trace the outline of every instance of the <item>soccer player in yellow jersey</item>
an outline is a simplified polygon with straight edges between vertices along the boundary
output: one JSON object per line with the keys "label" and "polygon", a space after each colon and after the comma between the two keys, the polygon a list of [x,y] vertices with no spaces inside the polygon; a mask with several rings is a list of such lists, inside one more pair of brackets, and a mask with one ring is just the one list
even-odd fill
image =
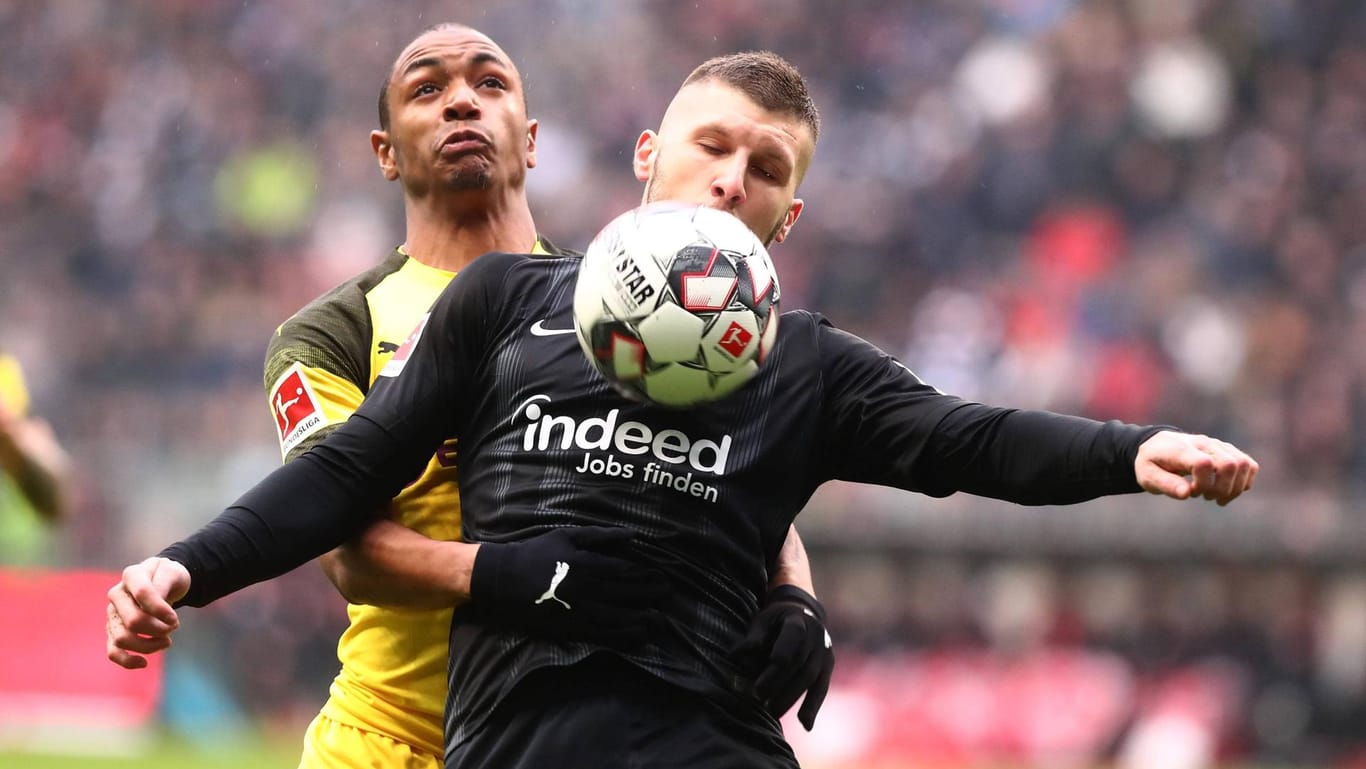
{"label": "soccer player in yellow jersey", "polygon": [[12,356],[0,354],[0,564],[30,563],[41,560],[46,524],[59,520],[64,511],[61,487],[70,462],[47,422],[29,414],[29,396],[18,361]]}
{"label": "soccer player in yellow jersey", "polygon": [[[378,375],[455,273],[479,255],[491,251],[558,253],[554,245],[537,236],[525,194],[525,173],[535,165],[536,121],[528,119],[519,74],[504,51],[484,35],[465,27],[443,24],[416,38],[398,58],[379,100],[379,129],[371,134],[372,147],[384,177],[404,185],[407,241],[377,265],[318,298],[284,323],[270,343],[264,372],[269,404],[286,462],[298,456],[351,416]],[[323,557],[323,567],[348,601],[349,626],[337,645],[342,668],[331,687],[329,699],[307,731],[300,767],[308,768],[441,766],[443,708],[447,693],[446,648],[452,608],[468,595],[427,593],[422,601],[429,609],[383,608],[386,598],[411,606],[414,585],[430,584],[429,569],[470,569],[474,546],[467,564],[427,550],[432,542],[460,539],[460,507],[452,440],[433,456],[423,474],[390,503],[386,520],[357,541]],[[804,553],[793,531],[775,582],[812,590]],[[822,670],[828,680],[829,651],[821,646],[815,670],[774,697],[776,709],[785,710]],[[814,664],[801,657],[782,664],[794,667]],[[817,622],[800,631],[825,635]]]}
{"label": "soccer player in yellow jersey", "polygon": [[[441,754],[441,718],[445,692],[446,639],[452,609],[392,609],[364,604],[341,552],[324,555],[324,568],[348,599],[349,625],[337,645],[342,668],[332,685],[329,699],[307,733],[301,767],[426,766]],[[400,247],[376,267],[348,281],[312,303],[282,325],[270,343],[265,370],[269,404],[286,462],[301,454],[348,417],[360,403],[373,380],[454,273],[412,257]],[[460,537],[459,499],[451,445],[433,457],[424,474],[392,502],[387,513],[390,519],[436,540],[454,540]]]}

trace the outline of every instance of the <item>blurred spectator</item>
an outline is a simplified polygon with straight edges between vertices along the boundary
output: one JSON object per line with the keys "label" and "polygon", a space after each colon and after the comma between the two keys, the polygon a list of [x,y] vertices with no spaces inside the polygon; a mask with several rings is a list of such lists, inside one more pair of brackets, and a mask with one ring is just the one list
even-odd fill
{"label": "blurred spectator", "polygon": [[0,564],[31,564],[52,558],[45,546],[48,540],[46,525],[56,523],[65,513],[64,485],[69,468],[69,460],[47,422],[28,413],[29,397],[19,364],[13,357],[0,354]]}

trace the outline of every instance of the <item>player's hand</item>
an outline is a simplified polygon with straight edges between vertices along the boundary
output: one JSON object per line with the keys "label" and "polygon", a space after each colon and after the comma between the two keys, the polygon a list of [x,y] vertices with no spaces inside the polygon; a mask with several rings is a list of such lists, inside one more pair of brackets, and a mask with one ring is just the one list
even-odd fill
{"label": "player's hand", "polygon": [[470,578],[470,598],[475,607],[511,624],[553,639],[593,641],[621,648],[642,644],[659,620],[657,610],[668,592],[661,572],[627,556],[634,536],[629,530],[615,527],[577,526],[554,529],[529,539],[511,543],[480,543]]}
{"label": "player's hand", "polygon": [[113,662],[127,669],[145,668],[148,663],[145,655],[161,651],[171,646],[171,635],[178,627],[178,617],[171,604],[188,593],[191,580],[189,573],[181,563],[161,557],[152,557],[124,569],[120,582],[109,589],[108,596],[106,631],[107,635],[107,656]]}
{"label": "player's hand", "polygon": [[805,691],[806,695],[798,714],[799,721],[809,731],[826,696],[835,662],[831,639],[826,629],[824,608],[814,596],[793,585],[780,585],[769,592],[763,606],[752,622],[746,635],[732,653],[732,657],[742,672],[753,680],[753,692],[775,718],[783,716]]}
{"label": "player's hand", "polygon": [[1153,435],[1141,445],[1135,462],[1136,478],[1141,487],[1150,492],[1178,499],[1202,497],[1224,506],[1251,488],[1259,467],[1257,462],[1234,445],[1205,436],[1168,431],[1163,431]]}

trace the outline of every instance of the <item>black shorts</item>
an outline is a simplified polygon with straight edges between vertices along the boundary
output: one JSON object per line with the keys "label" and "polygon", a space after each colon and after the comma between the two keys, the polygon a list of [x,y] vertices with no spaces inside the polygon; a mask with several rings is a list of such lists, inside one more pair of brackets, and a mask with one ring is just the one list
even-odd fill
{"label": "black shorts", "polygon": [[574,666],[542,669],[529,674],[496,708],[476,734],[446,754],[445,769],[797,769],[797,761],[776,723],[765,717],[745,718],[725,710],[701,696],[668,683],[611,654],[597,654]]}

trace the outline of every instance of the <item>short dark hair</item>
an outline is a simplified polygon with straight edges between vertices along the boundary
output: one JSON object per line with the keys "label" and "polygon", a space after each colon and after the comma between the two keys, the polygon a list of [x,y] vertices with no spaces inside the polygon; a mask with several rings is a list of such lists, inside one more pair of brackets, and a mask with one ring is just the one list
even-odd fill
{"label": "short dark hair", "polygon": [[390,114],[387,102],[388,87],[392,78],[392,71],[385,76],[380,88],[378,98],[378,114],[379,126],[382,131],[388,131],[390,122]]}
{"label": "short dark hair", "polygon": [[805,80],[796,67],[780,56],[770,51],[749,51],[718,56],[703,62],[684,81],[683,86],[702,81],[717,80],[736,88],[766,110],[788,114],[796,117],[811,130],[813,141],[819,138],[820,117]]}

